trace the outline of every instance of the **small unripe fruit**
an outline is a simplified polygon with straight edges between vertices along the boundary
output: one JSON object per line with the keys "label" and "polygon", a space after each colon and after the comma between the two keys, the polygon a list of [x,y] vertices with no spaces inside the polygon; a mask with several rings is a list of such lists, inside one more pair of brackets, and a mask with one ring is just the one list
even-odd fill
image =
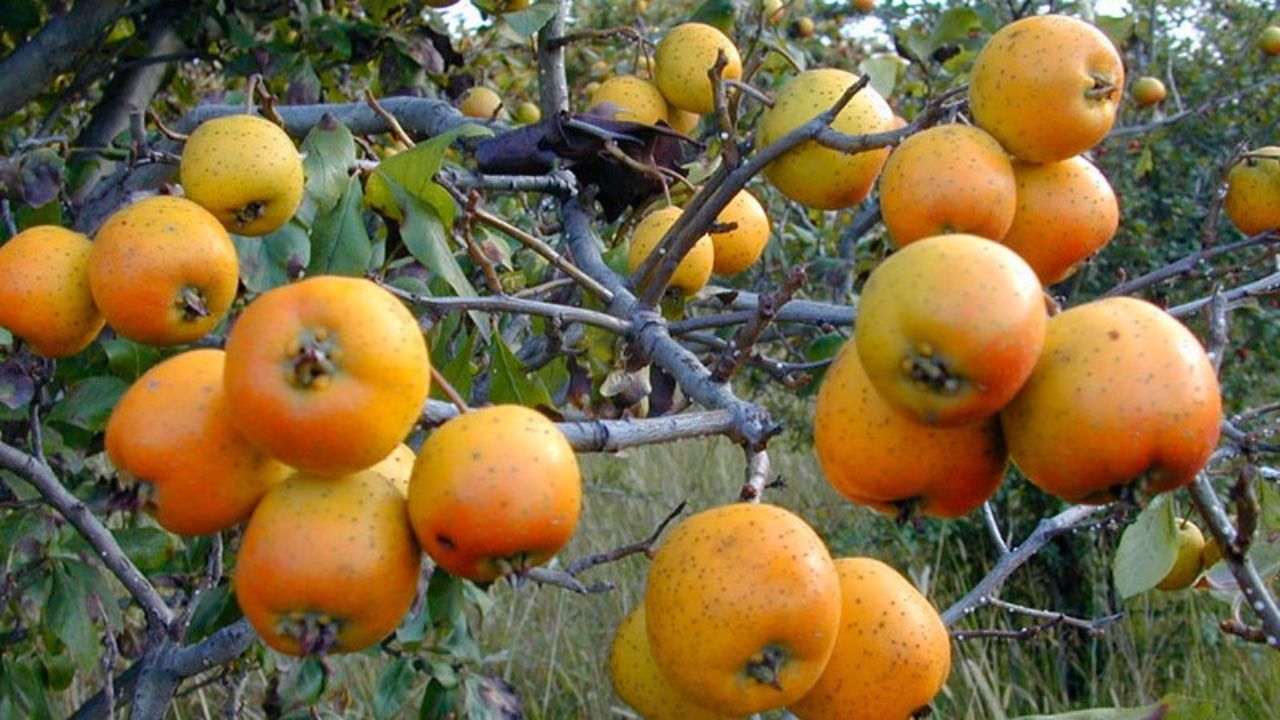
{"label": "small unripe fruit", "polygon": [[1140,107],[1148,107],[1160,103],[1167,97],[1167,90],[1162,81],[1152,76],[1145,76],[1136,80],[1133,85],[1131,91],[1132,96]]}

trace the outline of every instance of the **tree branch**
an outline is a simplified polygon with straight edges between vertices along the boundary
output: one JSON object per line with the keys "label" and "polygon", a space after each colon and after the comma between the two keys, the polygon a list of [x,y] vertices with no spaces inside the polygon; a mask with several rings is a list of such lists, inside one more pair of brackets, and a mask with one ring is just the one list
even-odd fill
{"label": "tree branch", "polygon": [[94,550],[101,561],[124,586],[142,609],[153,632],[167,633],[174,616],[172,611],[147,579],[124,553],[114,536],[83,502],[64,487],[48,466],[41,463],[31,456],[5,443],[0,442],[0,467],[11,471],[31,484],[46,502],[74,526]]}
{"label": "tree branch", "polygon": [[52,19],[29,40],[0,62],[0,119],[5,118],[45,91],[52,85],[56,76],[67,70],[86,52],[92,47],[94,38],[101,34],[122,8],[127,4],[127,0],[78,0],[67,14]]}
{"label": "tree branch", "polygon": [[630,323],[608,314],[587,309],[553,303],[507,296],[449,296],[433,297],[407,291],[385,283],[379,283],[382,287],[406,302],[425,309],[438,315],[452,312],[479,311],[514,313],[560,319],[569,322],[577,322],[604,329],[619,335],[625,335],[630,329]]}
{"label": "tree branch", "polygon": [[567,80],[564,43],[562,41],[566,33],[567,17],[571,4],[569,0],[556,0],[557,13],[538,33],[538,74],[540,107],[543,117],[550,117],[561,111],[568,110],[569,93]]}

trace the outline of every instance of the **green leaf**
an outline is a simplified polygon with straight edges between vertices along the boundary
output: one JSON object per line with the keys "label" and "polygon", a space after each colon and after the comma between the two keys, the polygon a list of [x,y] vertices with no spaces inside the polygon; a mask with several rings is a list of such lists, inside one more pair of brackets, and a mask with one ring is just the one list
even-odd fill
{"label": "green leaf", "polygon": [[386,19],[391,12],[397,9],[405,4],[406,0],[363,0],[362,6],[374,22],[381,23]]}
{"label": "green leaf", "polygon": [[160,360],[162,354],[159,349],[119,337],[101,340],[101,345],[107,357],[109,368],[113,375],[131,382]]}
{"label": "green leaf", "polygon": [[[374,184],[374,178],[390,181],[412,196],[430,205],[447,226],[451,227],[457,209],[452,197],[434,180],[434,176],[442,169],[446,153],[453,142],[462,138],[492,135],[492,131],[482,126],[468,123],[454,128],[447,132],[383,160],[370,178],[370,183]],[[394,201],[403,211],[403,202],[398,198],[389,198],[383,195],[381,189],[372,188],[367,189],[372,207],[383,209],[387,202]]]}
{"label": "green leaf", "polygon": [[1176,560],[1177,548],[1176,518],[1167,494],[1162,494],[1155,497],[1122,534],[1113,567],[1114,582],[1121,597],[1126,599],[1154,588],[1171,570]]}
{"label": "green leaf", "polygon": [[29,32],[39,27],[41,23],[39,8],[36,0],[0,0],[0,27],[7,31],[15,38],[25,37]]}
{"label": "green leaf", "polygon": [[981,34],[984,30],[982,18],[972,8],[960,6],[948,9],[942,15],[934,26],[929,38],[929,53],[944,45],[961,42],[970,38],[972,34]]}
{"label": "green leaf", "polygon": [[161,529],[153,527],[118,528],[112,531],[125,554],[144,572],[159,570],[173,555],[181,547],[176,537]]}
{"label": "green leaf", "polygon": [[309,706],[315,704],[323,694],[327,684],[327,670],[322,661],[312,655],[303,659],[289,671],[281,685],[281,696],[289,706],[300,705]]}
{"label": "green leaf", "polygon": [[463,580],[448,573],[437,566],[429,579],[427,594],[427,608],[433,624],[438,627],[445,626],[452,626],[465,623],[465,596],[463,586]]}
{"label": "green leaf", "polygon": [[252,292],[261,293],[278,286],[287,284],[298,277],[309,264],[311,248],[310,240],[305,229],[294,220],[277,230],[259,238],[253,238],[231,235],[240,260],[240,273],[242,281]]}
{"label": "green leaf", "polygon": [[76,672],[74,660],[68,654],[59,654],[55,656],[43,658],[42,660],[49,689],[59,692],[68,688],[74,679]]}
{"label": "green leaf", "polygon": [[446,686],[434,678],[428,685],[424,692],[418,715],[420,720],[452,720],[458,717],[460,695],[459,688]]}
{"label": "green leaf", "polygon": [[[53,568],[50,591],[43,618],[45,630],[52,633],[66,646],[82,670],[89,670],[97,661],[99,646],[89,613],[86,588],[76,576],[66,570],[63,563],[56,563]],[[104,603],[109,602],[111,598],[103,598]]]}
{"label": "green leaf", "polygon": [[[448,354],[448,361],[443,365],[438,367],[439,372],[451,386],[459,392],[464,399],[471,397],[475,374],[475,367],[473,363],[473,354],[475,341],[477,333],[469,332],[457,351]],[[448,399],[438,385],[433,384],[430,395],[437,400],[444,400]]]}
{"label": "green leaf", "polygon": [[1152,150],[1150,144],[1145,144],[1137,162],[1135,163],[1134,174],[1134,179],[1140,179],[1151,172],[1154,168],[1154,160]]}
{"label": "green leaf", "polygon": [[52,717],[48,702],[47,693],[38,671],[31,662],[15,662],[6,658],[6,662],[0,663],[0,688],[5,691],[0,693],[0,711],[6,710],[4,703],[8,702],[13,710],[6,712],[0,712],[0,717],[19,717],[31,720],[47,720]]}
{"label": "green leaf", "polygon": [[357,155],[354,139],[348,128],[329,115],[325,115],[303,140],[301,149],[304,154],[303,164],[306,182],[303,200],[296,217],[309,227],[318,214],[332,210],[343,197],[347,190],[352,168],[356,165]]}
{"label": "green leaf", "polygon": [[522,365],[505,343],[498,332],[492,335],[492,350],[490,374],[490,401],[496,404],[512,403],[530,407],[554,407],[550,394],[544,383],[539,378],[531,378]]}
{"label": "green leaf", "polygon": [[[414,258],[442,279],[458,296],[473,297],[477,294],[450,247],[446,226],[431,206],[414,197],[403,195],[403,191],[396,190],[404,210],[401,232],[402,239]],[[483,324],[483,314],[477,313],[472,315],[478,324]]]}
{"label": "green leaf", "polygon": [[201,595],[188,628],[187,639],[189,643],[198,642],[224,627],[233,623],[241,617],[239,606],[235,601],[230,582],[212,587]]}
{"label": "green leaf", "polygon": [[882,53],[870,57],[862,61],[859,66],[859,72],[870,77],[870,85],[884,97],[890,97],[899,79],[909,65],[908,61],[898,55],[889,53]]}
{"label": "green leaf", "polygon": [[554,18],[557,11],[555,4],[550,2],[544,2],[533,5],[525,10],[504,14],[504,19],[521,38],[527,38],[531,37],[541,30],[550,20]]}
{"label": "green leaf", "polygon": [[1101,708],[1049,715],[1022,716],[1013,720],[1205,720],[1222,717],[1212,703],[1179,695],[1168,695],[1157,703],[1137,708]]}
{"label": "green leaf", "polygon": [[337,205],[317,218],[312,229],[311,239],[310,262],[307,271],[308,275],[337,275],[362,276],[368,267],[372,253],[372,243],[364,225],[363,210],[363,190],[357,177],[348,178],[345,191]]}
{"label": "green leaf", "polygon": [[398,714],[406,699],[410,688],[416,678],[411,663],[402,657],[394,660],[384,668],[379,678],[375,693],[373,704],[375,717],[380,719],[393,717]]}
{"label": "green leaf", "polygon": [[97,376],[78,381],[71,386],[63,400],[54,407],[49,416],[50,422],[60,422],[92,432],[98,432],[104,429],[110,414],[119,399],[128,388],[128,383],[118,377],[104,376]]}

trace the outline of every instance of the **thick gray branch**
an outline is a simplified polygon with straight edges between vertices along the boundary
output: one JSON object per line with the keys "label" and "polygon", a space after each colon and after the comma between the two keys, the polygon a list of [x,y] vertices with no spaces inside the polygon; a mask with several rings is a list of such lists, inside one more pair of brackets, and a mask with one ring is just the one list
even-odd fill
{"label": "thick gray branch", "polygon": [[37,34],[0,62],[0,119],[8,116],[48,89],[57,75],[65,71],[95,45],[93,41],[126,4],[128,0],[78,0],[67,14],[51,19]]}
{"label": "thick gray branch", "polygon": [[98,557],[123,585],[145,612],[150,629],[166,634],[174,614],[158,592],[125,554],[112,534],[84,503],[64,487],[49,467],[32,456],[0,441],[0,468],[7,469],[30,483],[47,503],[73,525],[95,551]]}
{"label": "thick gray branch", "polygon": [[538,73],[540,106],[544,117],[549,117],[558,112],[568,109],[568,101],[569,95],[566,68],[564,44],[558,41],[565,36],[567,16],[572,2],[568,0],[556,0],[557,12],[554,18],[538,33]]}

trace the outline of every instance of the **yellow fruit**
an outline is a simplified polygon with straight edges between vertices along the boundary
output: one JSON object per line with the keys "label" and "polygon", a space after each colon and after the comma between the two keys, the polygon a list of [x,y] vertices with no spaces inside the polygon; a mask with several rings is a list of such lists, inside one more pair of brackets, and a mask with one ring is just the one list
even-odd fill
{"label": "yellow fruit", "polygon": [[1157,78],[1150,76],[1144,76],[1135,81],[1131,89],[1132,96],[1140,107],[1148,107],[1162,102],[1167,96],[1167,91],[1163,82]]}
{"label": "yellow fruit", "polygon": [[59,358],[76,354],[88,346],[100,332],[105,322],[92,297],[89,272],[92,243],[84,235],[56,226],[36,226],[19,233],[0,247],[0,325],[27,342],[33,352],[44,357]]}
{"label": "yellow fruit", "polygon": [[249,115],[233,115],[205,121],[192,133],[183,150],[180,168],[180,180],[187,197],[213,213],[228,231],[245,236],[265,235],[283,226],[297,212],[303,193],[305,172],[295,144],[280,127],[260,117]]}
{"label": "yellow fruit", "polygon": [[680,133],[687,135],[691,135],[696,128],[702,116],[696,113],[688,112],[672,106],[668,106],[668,122],[672,129]]}
{"label": "yellow fruit", "polygon": [[652,654],[664,676],[683,693],[704,706],[725,712],[746,715],[784,706],[802,697],[819,679],[834,648],[840,617],[840,583],[834,564],[820,537],[801,518],[778,506],[738,503],[709,509],[687,519],[673,529],[658,550],[650,567],[644,605]]}
{"label": "yellow fruit", "polygon": [[968,233],[993,240],[1001,238],[1013,223],[1016,204],[1016,183],[1013,168],[1005,151],[994,138],[979,128],[953,124],[932,127],[909,137],[890,154],[880,179],[881,212],[884,222],[894,242],[900,247],[921,238],[948,233]]}
{"label": "yellow fruit", "polygon": [[1080,264],[1111,241],[1119,227],[1119,205],[1113,188],[1100,170],[1081,155],[1060,162],[1036,164],[1014,161],[1013,168],[1017,184],[1017,206],[1012,225],[999,241],[1023,257],[1046,286],[1059,282],[1073,274]]}
{"label": "yellow fruit", "polygon": [[1229,217],[1239,230],[1247,235],[1254,235],[1280,227],[1280,146],[1268,146],[1251,151],[1231,168],[1228,174],[1227,189],[1224,206]]}
{"label": "yellow fruit", "polygon": [[486,120],[496,119],[502,108],[502,99],[494,90],[481,86],[469,88],[458,101],[458,109],[464,116]]}
{"label": "yellow fruit", "polygon": [[369,469],[373,472],[379,474],[390,482],[407,498],[412,470],[417,457],[408,445],[401,443],[387,456]]}
{"label": "yellow fruit", "polygon": [[1172,591],[1186,589],[1194,583],[1204,567],[1202,554],[1206,544],[1200,529],[1188,520],[1183,519],[1177,522],[1177,554],[1175,562],[1168,574],[1156,586],[1159,590]]}
{"label": "yellow fruit", "polygon": [[690,112],[707,113],[715,109],[711,82],[708,73],[715,63],[719,52],[723,51],[728,61],[721,76],[728,79],[740,79],[742,74],[741,60],[737,49],[729,38],[712,26],[699,23],[686,23],[669,30],[657,45],[654,56],[656,85],[671,105]]}
{"label": "yellow fruit", "polygon": [[[766,178],[784,194],[803,205],[819,209],[839,209],[859,203],[870,191],[889,153],[887,148],[848,154],[808,141],[772,162],[765,170]],[[758,127],[758,145],[763,148],[830,108],[845,90],[857,81],[857,75],[837,69],[809,70],[795,77],[776,94],[774,107],[765,110]],[[887,131],[893,128],[893,112],[878,92],[869,86],[859,91],[833,121],[832,128],[843,133],[855,135]]]}
{"label": "yellow fruit", "polygon": [[[647,214],[635,227],[628,252],[628,269],[633,273],[656,247],[667,231],[681,215],[683,209],[676,207],[667,207]],[[710,237],[704,234],[682,260],[673,274],[668,287],[678,288],[686,295],[696,294],[709,280],[714,264],[714,246]]]}
{"label": "yellow fruit", "polygon": [[893,568],[873,558],[843,558],[835,561],[842,591],[842,612],[835,650],[819,682],[802,699],[790,705],[789,710],[802,720],[907,720],[928,706],[943,686],[949,674],[951,662],[950,636],[935,608],[911,583]]}
{"label": "yellow fruit", "polygon": [[1258,42],[1259,47],[1265,55],[1272,56],[1280,55],[1280,26],[1269,26],[1263,30],[1259,37]]}
{"label": "yellow fruit", "polygon": [[518,106],[515,113],[515,117],[516,121],[522,124],[533,124],[541,121],[541,110],[537,104],[529,101],[525,101]]}
{"label": "yellow fruit", "polygon": [[713,273],[729,275],[743,271],[755,263],[762,253],[768,241],[770,233],[769,219],[764,209],[753,195],[743,189],[730,201],[717,217],[716,223],[735,223],[737,227],[726,232],[710,234],[714,250]]}
{"label": "yellow fruit", "polygon": [[646,720],[730,720],[736,716],[716,712],[702,707],[678,691],[662,673],[652,655],[646,628],[644,607],[642,603],[620,623],[611,646],[609,670],[615,693]]}
{"label": "yellow fruit", "polygon": [[796,22],[794,26],[794,30],[797,37],[802,38],[807,38],[812,36],[815,31],[815,24],[811,17],[801,17]]}
{"label": "yellow fruit", "polygon": [[761,16],[770,24],[775,24],[781,20],[784,16],[786,11],[786,6],[782,0],[762,0],[761,7]]}
{"label": "yellow fruit", "polygon": [[1006,26],[993,35],[976,57],[970,77],[970,107],[976,124],[991,133],[1013,156],[1032,162],[1050,162],[1078,155],[1097,144],[1112,127],[1125,84],[1123,62],[1109,38],[1094,26],[1072,17],[1051,14],[1026,17]]}
{"label": "yellow fruit", "polygon": [[653,125],[668,120],[668,108],[666,99],[653,83],[633,75],[622,75],[609,78],[602,83],[590,97],[589,108],[596,108],[606,103],[612,103],[617,109],[613,117],[618,120],[636,122]]}
{"label": "yellow fruit", "polygon": [[1211,537],[1207,539],[1201,553],[1201,562],[1203,569],[1207,570],[1211,568],[1220,561],[1223,557],[1221,546],[1218,542],[1216,537]]}

